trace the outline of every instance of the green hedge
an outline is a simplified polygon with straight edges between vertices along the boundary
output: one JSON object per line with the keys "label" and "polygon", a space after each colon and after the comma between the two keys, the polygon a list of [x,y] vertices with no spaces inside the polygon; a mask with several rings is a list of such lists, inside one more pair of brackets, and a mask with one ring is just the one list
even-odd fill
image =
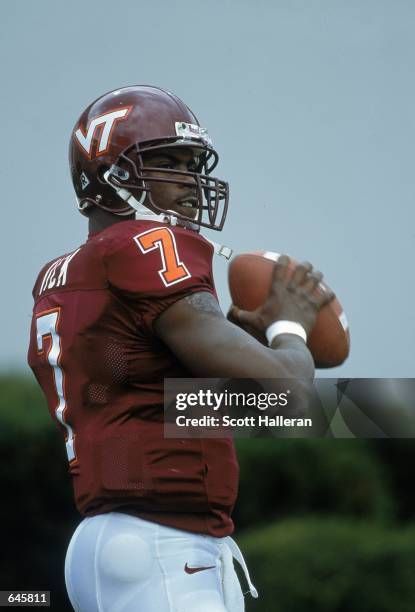
{"label": "green hedge", "polygon": [[13,375],[4,375],[0,376],[0,445],[4,437],[7,438],[13,434],[18,434],[26,432],[35,434],[42,430],[48,429],[50,430],[56,427],[53,422],[49,414],[43,394],[34,378],[30,375],[25,376],[23,375],[15,374]]}
{"label": "green hedge", "polygon": [[389,493],[389,481],[386,467],[379,462],[365,440],[299,440],[238,440],[237,447],[241,471],[240,496],[235,512],[236,522],[240,528],[263,524],[293,513],[300,515],[310,512],[333,514],[382,521],[390,520],[395,513],[394,502]]}
{"label": "green hedge", "polygon": [[415,529],[390,530],[365,522],[340,522],[334,518],[328,519],[310,519],[284,521],[261,530],[255,530],[239,540],[251,571],[251,577],[260,594],[260,599],[255,600],[247,596],[247,612],[413,612],[415,604]]}
{"label": "green hedge", "polygon": [[390,497],[396,501],[396,519],[400,522],[411,522],[414,520],[415,498],[415,488],[413,485],[413,468],[415,461],[415,439],[389,439],[385,440],[371,440],[366,442],[375,462],[386,467]]}

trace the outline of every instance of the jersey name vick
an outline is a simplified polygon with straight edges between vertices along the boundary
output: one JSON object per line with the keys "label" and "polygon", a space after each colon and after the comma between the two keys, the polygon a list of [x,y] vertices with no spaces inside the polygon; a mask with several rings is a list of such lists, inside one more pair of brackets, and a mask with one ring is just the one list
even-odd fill
{"label": "jersey name vick", "polygon": [[[116,122],[125,119],[130,111],[132,107],[126,107],[107,112],[94,118],[89,124],[86,133],[80,125],[74,133],[74,138],[81,150],[88,158],[97,157],[105,154],[108,150],[110,145],[112,133],[115,126]],[[94,156],[94,149],[93,145],[95,139],[97,143]]]}
{"label": "jersey name vick", "polygon": [[77,250],[67,256],[54,261],[49,267],[43,277],[39,292],[39,295],[45,291],[48,290],[65,285],[67,281],[68,266],[77,253],[80,251],[80,247]]}

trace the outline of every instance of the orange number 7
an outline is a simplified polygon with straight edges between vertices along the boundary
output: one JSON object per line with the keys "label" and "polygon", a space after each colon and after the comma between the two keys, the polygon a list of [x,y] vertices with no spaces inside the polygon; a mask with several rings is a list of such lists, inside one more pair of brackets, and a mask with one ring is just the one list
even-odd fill
{"label": "orange number 7", "polygon": [[161,228],[151,229],[141,233],[133,238],[144,255],[159,248],[162,260],[163,267],[158,273],[165,286],[170,286],[191,277],[191,275],[184,263],[180,261],[173,232],[168,228],[163,227]]}

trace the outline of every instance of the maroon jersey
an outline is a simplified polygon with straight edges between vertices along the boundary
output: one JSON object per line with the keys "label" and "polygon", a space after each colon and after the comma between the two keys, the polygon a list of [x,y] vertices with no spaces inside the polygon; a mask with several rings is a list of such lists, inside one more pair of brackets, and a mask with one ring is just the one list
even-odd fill
{"label": "maroon jersey", "polygon": [[164,439],[163,434],[163,378],[192,377],[190,373],[152,330],[156,317],[176,301],[194,292],[207,291],[215,296],[211,265],[213,249],[210,243],[193,231],[149,221],[124,221],[92,236],[80,248],[49,263],[41,270],[33,291],[35,301],[29,351],[29,363],[46,396],[50,412],[65,435],[70,470],[73,480],[77,508],[85,517],[111,511],[121,511],[178,528],[222,537],[232,532],[233,525],[230,515],[236,498],[238,469],[232,441],[228,439]]}

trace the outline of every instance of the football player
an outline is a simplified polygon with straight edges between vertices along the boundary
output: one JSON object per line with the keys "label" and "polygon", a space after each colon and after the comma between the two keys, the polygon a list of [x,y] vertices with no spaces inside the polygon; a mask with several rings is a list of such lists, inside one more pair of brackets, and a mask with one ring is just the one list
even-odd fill
{"label": "football player", "polygon": [[[34,307],[28,360],[45,394],[52,417],[64,434],[77,507],[83,518],[70,543],[65,568],[67,589],[74,609],[79,612],[238,612],[244,609],[243,596],[232,564],[235,556],[243,566],[251,594],[256,595],[239,549],[229,535],[234,531],[231,516],[237,493],[238,467],[231,439],[167,439],[163,437],[163,379],[168,377],[297,378],[313,379],[314,364],[305,342],[321,306],[333,297],[328,294],[317,300],[312,295],[322,276],[307,263],[299,265],[289,283],[286,278],[288,258],[283,256],[275,266],[273,284],[267,301],[253,314],[233,308],[231,322],[222,314],[215,291],[212,270],[213,245],[200,234],[200,228],[222,229],[228,206],[228,183],[211,175],[219,159],[208,133],[187,106],[175,95],[154,86],[131,86],[106,93],[88,106],[76,123],[70,142],[70,166],[79,209],[89,220],[89,238],[84,244],[44,265],[33,289]],[[244,325],[267,334],[270,347],[265,347],[242,329]]]}

